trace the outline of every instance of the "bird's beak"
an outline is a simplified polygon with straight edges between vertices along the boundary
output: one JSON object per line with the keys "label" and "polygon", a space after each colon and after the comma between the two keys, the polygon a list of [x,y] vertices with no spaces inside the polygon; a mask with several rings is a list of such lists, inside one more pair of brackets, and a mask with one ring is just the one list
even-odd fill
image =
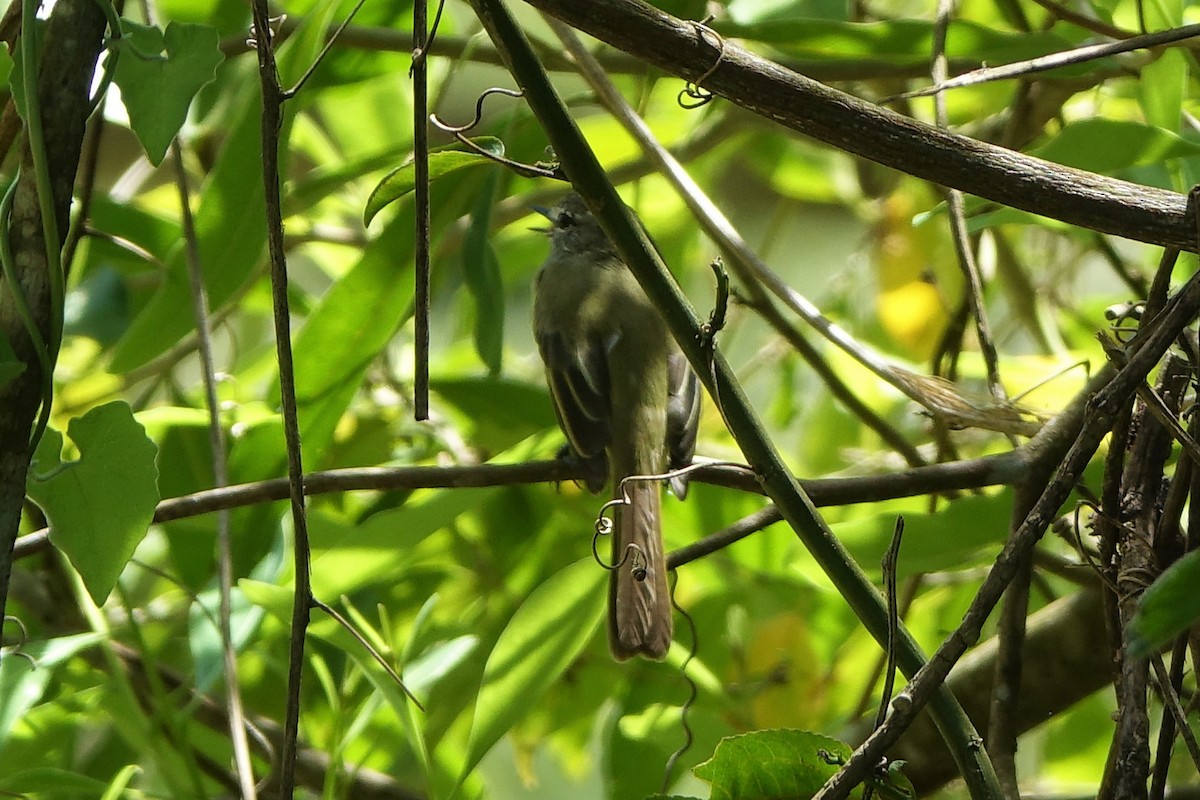
{"label": "bird's beak", "polygon": [[[544,206],[534,205],[529,208],[545,217],[553,224],[555,220],[552,210]],[[553,229],[552,227],[531,227],[530,230],[548,235]]]}

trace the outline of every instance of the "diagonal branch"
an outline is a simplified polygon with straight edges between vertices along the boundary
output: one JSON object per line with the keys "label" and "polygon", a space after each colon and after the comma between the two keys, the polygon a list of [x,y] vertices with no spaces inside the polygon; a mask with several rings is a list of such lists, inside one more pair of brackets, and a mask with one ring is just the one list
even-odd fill
{"label": "diagonal branch", "polygon": [[1186,197],[1171,191],[1139,185],[1059,165],[924,124],[823,85],[724,40],[719,51],[710,32],[702,35],[695,24],[665,13],[639,0],[525,0],[527,3],[595,37],[686,80],[703,79],[704,89],[794,130],[838,148],[935,183],[1078,226],[1139,241],[1196,251],[1197,239],[1194,223],[1186,216]]}

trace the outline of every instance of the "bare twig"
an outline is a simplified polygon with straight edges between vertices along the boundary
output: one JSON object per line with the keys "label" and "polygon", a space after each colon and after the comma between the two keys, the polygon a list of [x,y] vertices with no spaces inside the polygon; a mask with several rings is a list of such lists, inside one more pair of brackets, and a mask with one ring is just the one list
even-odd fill
{"label": "bare twig", "polygon": [[901,94],[880,102],[934,95],[949,89],[960,88],[998,80],[1015,78],[1102,58],[1139,49],[1152,48],[1182,41],[1200,35],[1200,25],[1190,25],[1179,28],[1131,37],[1120,41],[1086,46],[1025,61],[994,67],[988,67],[970,72],[951,79],[944,76],[936,78],[933,86]]}
{"label": "bare twig", "polygon": [[412,60],[411,73],[413,84],[413,134],[415,177],[415,230],[414,257],[415,261],[414,282],[414,418],[420,422],[429,418],[430,270],[430,228],[431,224],[428,149],[428,62],[426,49],[428,42],[427,0],[413,0]]}
{"label": "bare twig", "polygon": [[[199,341],[200,359],[206,404],[209,414],[208,434],[216,488],[228,485],[227,455],[221,421],[211,335],[208,295],[204,285],[198,245],[191,210],[191,200],[182,150],[177,139],[171,143],[171,158],[174,163],[181,207],[181,223],[184,236],[187,267]],[[231,737],[239,787],[244,800],[254,800],[257,794],[246,731],[237,666],[237,657],[231,631],[233,566],[232,543],[229,511],[218,511],[217,520],[219,611],[218,628],[221,639]]]}
{"label": "bare twig", "polygon": [[258,64],[263,100],[262,145],[263,172],[273,304],[273,315],[280,380],[281,404],[288,465],[288,481],[294,542],[294,598],[291,625],[287,698],[280,770],[280,797],[291,797],[294,789],[300,704],[300,690],[303,671],[305,636],[310,618],[312,603],[309,542],[303,492],[304,482],[290,334],[287,267],[284,249],[278,154],[284,96],[280,84],[274,55],[269,12],[266,0],[253,0],[253,13]]}

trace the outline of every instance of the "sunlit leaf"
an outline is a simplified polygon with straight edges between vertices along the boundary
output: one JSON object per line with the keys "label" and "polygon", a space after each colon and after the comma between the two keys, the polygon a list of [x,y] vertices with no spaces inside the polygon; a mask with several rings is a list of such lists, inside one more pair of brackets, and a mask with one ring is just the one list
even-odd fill
{"label": "sunlit leaf", "polygon": [[96,604],[102,604],[149,527],[159,496],[157,485],[156,446],[149,439],[125,402],[115,401],[96,408],[68,423],[68,436],[79,450],[80,459],[68,462],[62,460],[62,434],[49,428],[38,448],[35,465],[31,469],[27,489],[31,498],[42,508],[50,522],[50,540],[68,555]]}
{"label": "sunlit leaf", "polygon": [[14,725],[23,718],[26,712],[42,699],[44,691],[55,674],[54,668],[79,652],[102,641],[104,636],[94,633],[83,633],[37,642],[23,644],[18,651],[8,651],[0,661],[0,713],[0,751]]}
{"label": "sunlit leaf", "polygon": [[589,557],[574,563],[554,575],[531,594],[511,618],[488,659],[472,724],[462,776],[466,777],[506,731],[528,711],[551,685],[559,679],[594,633],[602,618],[605,606],[604,586],[608,575]]}
{"label": "sunlit leaf", "polygon": [[492,376],[500,374],[504,339],[505,307],[504,289],[499,265],[489,239],[491,212],[498,186],[499,171],[493,171],[478,196],[471,213],[470,221],[461,251],[464,274],[475,307],[474,336],[476,351]]}
{"label": "sunlit leaf", "polygon": [[839,761],[849,758],[851,751],[848,745],[824,735],[798,730],[763,730],[722,740],[712,758],[695,768],[695,774],[712,785],[711,800],[788,800],[811,797],[840,768]]}
{"label": "sunlit leaf", "polygon": [[121,97],[129,116],[131,127],[143,145],[151,162],[156,165],[162,161],[168,147],[185,121],[193,96],[214,77],[216,68],[223,59],[217,29],[203,24],[170,22],[164,31],[122,18],[122,37],[115,45],[121,49],[114,80],[121,90]]}
{"label": "sunlit leaf", "polygon": [[[364,212],[364,224],[368,225],[382,209],[413,191],[415,187],[415,163],[410,160],[387,175],[375,188],[368,199]],[[429,173],[431,182],[463,168],[496,163],[489,158],[457,142],[429,150]],[[472,140],[476,145],[494,156],[504,156],[504,143],[495,137],[477,137]]]}
{"label": "sunlit leaf", "polygon": [[1200,155],[1200,143],[1189,141],[1169,131],[1139,122],[1097,118],[1078,121],[1067,125],[1049,142],[1033,151],[1033,155],[1068,166],[1104,173],[1110,173],[1128,167],[1159,163],[1169,159]]}
{"label": "sunlit leaf", "polygon": [[[212,308],[219,308],[250,278],[265,249],[266,231],[262,165],[261,99],[257,89],[238,98],[222,111],[222,126],[227,132],[217,161],[204,184],[193,199],[196,235],[204,279]],[[153,297],[141,309],[116,347],[109,368],[118,374],[136,368],[167,350],[196,327],[181,239],[176,237],[166,265],[166,273]],[[310,63],[323,43],[326,17],[336,9],[331,5],[320,13],[309,14],[279,51],[280,71],[297,62]],[[296,104],[285,104],[282,138],[285,142]],[[288,150],[281,149],[281,169],[286,169]]]}

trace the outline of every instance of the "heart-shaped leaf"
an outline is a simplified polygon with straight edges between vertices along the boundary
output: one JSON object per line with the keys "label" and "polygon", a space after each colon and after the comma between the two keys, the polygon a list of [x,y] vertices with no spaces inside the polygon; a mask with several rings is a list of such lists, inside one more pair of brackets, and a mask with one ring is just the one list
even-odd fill
{"label": "heart-shaped leaf", "polygon": [[169,145],[184,123],[193,97],[203,86],[214,78],[216,68],[222,60],[217,29],[207,25],[171,22],[163,33],[156,27],[142,25],[122,19],[122,37],[115,45],[120,48],[120,56],[114,78],[129,116],[130,125],[145,149],[149,160],[157,166],[161,162]]}
{"label": "heart-shaped leaf", "polygon": [[27,484],[27,493],[45,513],[50,523],[50,540],[66,554],[79,573],[93,601],[103,603],[149,527],[158,499],[156,447],[124,401],[115,401],[96,408],[68,423],[68,435],[81,453],[78,461],[62,462],[62,434],[48,428],[39,445]]}

